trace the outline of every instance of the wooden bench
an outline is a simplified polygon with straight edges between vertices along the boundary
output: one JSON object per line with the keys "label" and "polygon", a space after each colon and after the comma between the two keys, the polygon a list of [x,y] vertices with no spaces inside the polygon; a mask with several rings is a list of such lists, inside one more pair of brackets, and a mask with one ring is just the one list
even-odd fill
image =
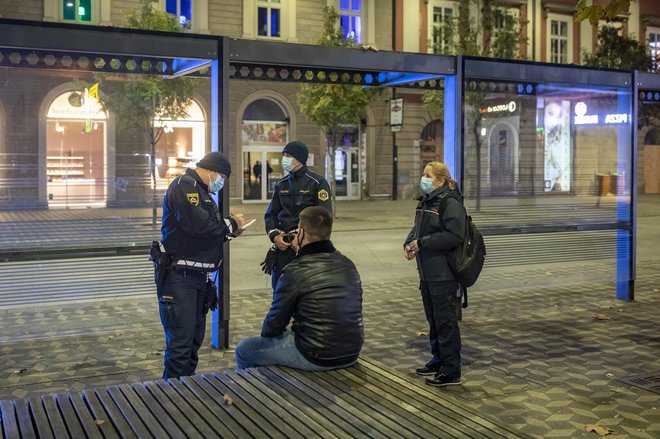
{"label": "wooden bench", "polygon": [[485,419],[461,406],[440,391],[425,388],[424,384],[362,358],[357,366],[344,370],[316,373],[273,367],[260,368],[186,377],[179,380],[159,381],[111,386],[104,389],[90,389],[79,393],[67,392],[22,400],[0,400],[1,421],[0,438],[167,438],[199,437],[218,438],[351,438],[362,437],[385,438],[429,438],[436,437],[459,438],[485,438],[520,437],[516,433]]}

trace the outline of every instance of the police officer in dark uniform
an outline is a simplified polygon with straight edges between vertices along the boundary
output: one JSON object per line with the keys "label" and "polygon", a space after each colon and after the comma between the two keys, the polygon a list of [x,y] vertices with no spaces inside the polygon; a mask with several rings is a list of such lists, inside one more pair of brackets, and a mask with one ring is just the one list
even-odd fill
{"label": "police officer in dark uniform", "polygon": [[243,215],[239,214],[223,219],[216,203],[210,195],[220,191],[231,172],[231,164],[221,152],[210,152],[199,161],[195,169],[188,168],[185,173],[170,184],[163,201],[162,236],[159,252],[160,256],[156,262],[156,281],[161,321],[165,331],[166,343],[163,379],[194,375],[198,361],[198,351],[202,344],[205,334],[206,313],[217,303],[215,284],[209,275],[221,266],[223,245],[228,236],[239,235],[245,222]]}
{"label": "police officer in dark uniform", "polygon": [[274,290],[284,267],[295,258],[295,244],[292,233],[298,227],[300,211],[309,206],[321,206],[332,212],[329,184],[324,178],[308,169],[306,164],[309,153],[306,143],[296,140],[287,144],[283,150],[282,169],[289,174],[276,183],[273,197],[265,215],[265,229],[274,246],[269,253],[264,264],[264,271],[268,274],[272,266],[272,286]]}

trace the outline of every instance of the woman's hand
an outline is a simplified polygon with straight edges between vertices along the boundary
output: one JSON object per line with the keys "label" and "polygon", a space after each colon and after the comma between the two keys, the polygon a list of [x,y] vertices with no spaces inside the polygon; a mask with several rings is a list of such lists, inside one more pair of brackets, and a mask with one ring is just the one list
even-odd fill
{"label": "woman's hand", "polygon": [[411,260],[415,258],[415,252],[412,251],[410,245],[406,245],[404,248],[404,255],[407,260]]}

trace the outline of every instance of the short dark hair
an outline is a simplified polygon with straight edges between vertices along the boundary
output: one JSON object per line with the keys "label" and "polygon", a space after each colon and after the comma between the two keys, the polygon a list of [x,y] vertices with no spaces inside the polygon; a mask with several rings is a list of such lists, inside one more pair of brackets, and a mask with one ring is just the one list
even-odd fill
{"label": "short dark hair", "polygon": [[330,239],[333,221],[332,213],[323,207],[317,206],[311,206],[302,210],[300,214],[300,227],[302,227],[309,236],[310,241],[317,241]]}

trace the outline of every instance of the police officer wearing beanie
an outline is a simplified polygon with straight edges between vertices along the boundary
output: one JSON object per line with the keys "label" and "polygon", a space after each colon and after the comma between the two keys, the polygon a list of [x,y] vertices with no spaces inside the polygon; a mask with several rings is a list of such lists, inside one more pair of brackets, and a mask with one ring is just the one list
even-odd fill
{"label": "police officer wearing beanie", "polygon": [[[275,288],[284,267],[295,258],[295,241],[291,232],[295,231],[299,222],[299,213],[308,206],[321,206],[332,212],[332,208],[329,185],[325,178],[309,170],[306,164],[309,154],[307,144],[297,140],[289,143],[285,146],[281,163],[283,170],[289,174],[277,182],[272,199],[265,215],[265,226],[266,232],[274,245],[274,250],[268,254],[273,254],[272,273],[272,287]],[[269,273],[270,269],[267,256],[266,266],[263,270]]]}
{"label": "police officer wearing beanie", "polygon": [[211,293],[216,298],[214,284],[209,274],[219,269],[222,259],[223,243],[228,239],[228,235],[238,235],[242,226],[246,223],[241,213],[223,219],[218,206],[211,195],[220,191],[231,173],[231,163],[221,152],[212,152],[205,155],[197,164],[196,169],[188,168],[185,173],[171,183],[164,197],[160,249],[166,256],[167,263],[156,267],[156,279],[161,321],[164,328],[166,341],[163,378],[175,378],[194,374],[198,361],[198,351],[202,344],[205,334],[206,319]]}

